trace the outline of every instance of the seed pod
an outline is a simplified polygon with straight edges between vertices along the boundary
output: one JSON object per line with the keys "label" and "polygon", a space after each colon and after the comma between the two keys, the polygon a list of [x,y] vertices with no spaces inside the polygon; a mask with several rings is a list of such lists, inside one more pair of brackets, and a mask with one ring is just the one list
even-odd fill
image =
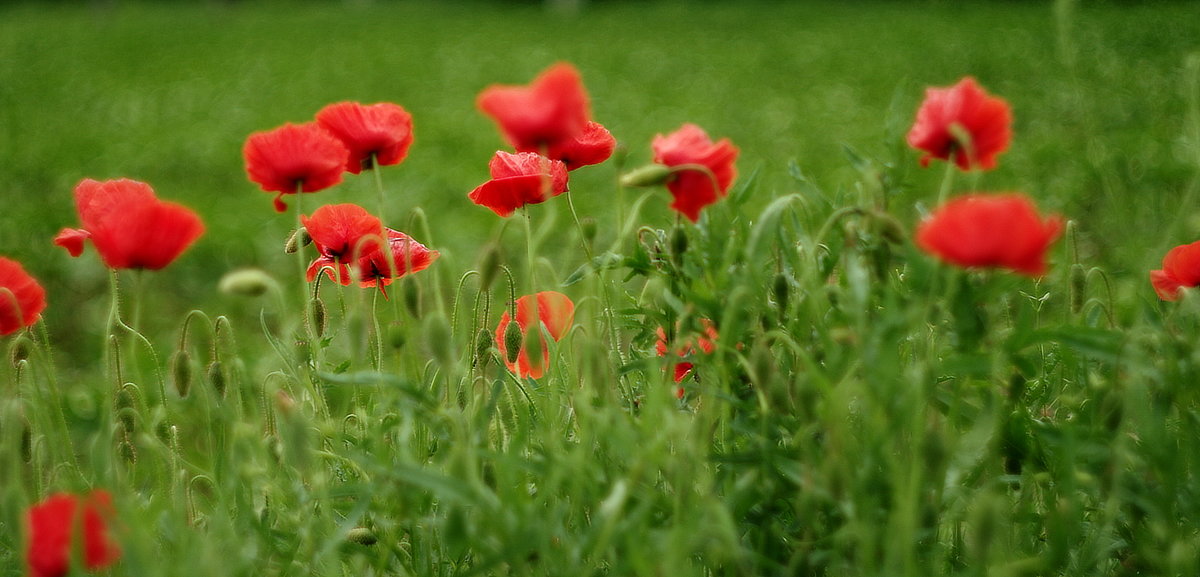
{"label": "seed pod", "polygon": [[193,375],[190,355],[187,350],[180,349],[173,354],[170,361],[172,378],[176,390],[181,398],[187,398],[192,382]]}
{"label": "seed pod", "polygon": [[218,285],[218,289],[221,293],[237,296],[256,297],[266,293],[272,286],[278,283],[261,269],[245,268],[226,273],[221,279]]}
{"label": "seed pod", "polygon": [[627,173],[620,178],[620,184],[624,187],[646,187],[664,184],[671,178],[672,174],[671,168],[661,164],[648,164]]}
{"label": "seed pod", "polygon": [[310,307],[312,328],[317,336],[323,336],[327,327],[327,311],[322,299],[319,297],[314,297],[309,304]]}
{"label": "seed pod", "polygon": [[207,373],[208,377],[214,389],[222,399],[225,398],[228,384],[226,376],[224,372],[222,363],[219,361],[214,361],[208,365]]}
{"label": "seed pod", "polygon": [[519,326],[515,321],[510,321],[506,327],[503,335],[506,352],[506,360],[508,364],[516,363],[524,339]]}
{"label": "seed pod", "polygon": [[540,329],[540,323],[536,323],[525,332],[523,344],[527,355],[530,371],[537,372],[541,371],[543,360],[543,354],[545,346]]}
{"label": "seed pod", "polygon": [[290,235],[285,245],[285,253],[292,254],[298,252],[301,247],[309,245],[313,240],[304,227],[300,227]]}
{"label": "seed pod", "polygon": [[364,527],[356,527],[347,532],[347,541],[367,546],[373,545],[377,543],[377,538],[371,529]]}

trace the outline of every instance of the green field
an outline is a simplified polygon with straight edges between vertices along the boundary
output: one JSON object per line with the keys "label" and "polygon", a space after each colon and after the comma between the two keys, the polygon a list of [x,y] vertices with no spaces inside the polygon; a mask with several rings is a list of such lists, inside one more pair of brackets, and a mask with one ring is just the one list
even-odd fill
{"label": "green field", "polygon": [[[1200,358],[1194,354],[1200,302],[1160,303],[1147,280],[1168,249],[1200,237],[1200,22],[1191,3],[1062,2],[594,2],[568,14],[532,2],[92,3],[0,4],[0,254],[21,261],[48,291],[44,323],[53,345],[22,369],[6,361],[0,392],[0,577],[23,575],[21,511],[49,492],[99,487],[113,492],[122,520],[122,560],[112,575],[1194,575],[1200,572]],[[493,328],[509,292],[497,282],[490,317],[472,320],[477,281],[455,288],[494,243],[517,275],[516,294],[530,293],[524,229],[467,200],[503,139],[474,99],[490,83],[523,84],[558,60],[578,67],[591,97],[592,113],[620,142],[613,160],[571,173],[571,196],[579,215],[596,221],[598,249],[631,256],[639,244],[621,219],[670,233],[675,221],[663,189],[619,189],[618,175],[651,161],[650,139],[692,121],[741,148],[736,191],[691,233],[688,261],[675,276],[618,269],[563,288],[562,282],[587,261],[567,204],[556,199],[533,210],[540,290],[563,290],[580,305],[574,331],[544,383],[521,383],[496,366],[472,367],[476,332]],[[304,317],[295,257],[282,249],[296,221],[246,178],[241,151],[248,134],[311,118],[324,105],[343,100],[399,103],[413,114],[416,140],[406,162],[380,171],[389,200],[380,217],[443,253],[434,267],[405,281],[388,304],[328,284],[332,342],[310,372],[296,369],[291,335]],[[969,75],[1013,107],[1014,139],[995,171],[957,176],[956,191],[1021,191],[1073,222],[1044,279],[946,272],[907,241],[892,245],[840,221],[824,239],[817,232],[837,208],[882,203],[908,234],[936,202],[944,167],[921,169],[904,139],[926,87],[949,85]],[[200,213],[209,230],[191,250],[164,271],[123,275],[128,316],[156,347],[156,357],[127,338],[127,374],[115,383],[104,353],[109,274],[91,248],[78,260],[50,243],[60,228],[78,226],[71,190],[82,178],[140,180]],[[676,404],[654,354],[654,327],[681,313],[719,322],[723,344],[684,402]],[[220,339],[194,323],[195,389],[186,399],[157,385],[191,309],[228,320]],[[282,285],[285,304],[219,293],[221,276],[241,267],[261,267]],[[303,199],[305,208],[350,201],[377,210],[374,180],[365,174]],[[208,386],[209,349],[218,350],[234,387],[222,401]],[[116,392],[124,381],[137,382],[136,427],[121,429]],[[770,288],[780,273],[789,279],[791,309]],[[354,527],[370,529],[373,546],[345,541]],[[370,330],[372,305],[381,313],[385,344]],[[282,389],[299,401],[294,408],[273,396]],[[603,335],[618,327],[618,351]]]}

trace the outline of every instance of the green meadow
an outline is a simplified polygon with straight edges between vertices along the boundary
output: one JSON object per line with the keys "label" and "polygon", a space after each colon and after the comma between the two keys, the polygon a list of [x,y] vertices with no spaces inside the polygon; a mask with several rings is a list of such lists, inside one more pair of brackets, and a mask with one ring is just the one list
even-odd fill
{"label": "green meadow", "polygon": [[[25,576],[26,509],[53,492],[103,489],[113,495],[120,560],[103,574],[118,576],[814,575],[843,576],[1200,575],[1200,298],[1160,302],[1148,280],[1170,248],[1200,239],[1200,20],[1189,2],[879,2],[590,2],[571,9],[535,2],[96,2],[0,4],[0,254],[20,262],[46,288],[48,304],[38,326],[0,340],[0,577]],[[385,299],[370,289],[321,284],[318,305],[296,269],[315,255],[284,253],[297,220],[247,178],[241,151],[248,134],[310,119],[326,104],[344,101],[399,103],[413,115],[415,143],[403,164],[382,168],[383,207],[370,173],[298,199],[305,214],[324,204],[358,203],[442,255],[430,268],[397,281]],[[489,84],[524,84],[560,60],[579,68],[593,114],[619,141],[612,159],[571,173],[570,196],[530,207],[528,236],[522,215],[502,219],[465,196],[489,178],[487,162],[505,141],[474,99]],[[76,259],[50,242],[60,229],[79,226],[71,190],[82,179],[136,179],[200,214],[208,231],[187,253],[162,271],[121,271],[121,317],[140,333],[111,333],[110,274],[91,247]],[[954,193],[1018,191],[1071,223],[1049,253],[1050,272],[1042,278],[955,269],[921,252],[911,238],[919,220],[934,210],[947,174]],[[956,173],[939,161],[924,169],[904,139],[927,88],[949,86],[969,75],[1013,109],[1013,141],[993,171]],[[741,149],[734,189],[695,226],[675,217],[665,188],[623,188],[618,177],[652,161],[651,140],[690,121]],[[573,328],[551,348],[546,377],[521,380],[507,371],[490,336],[512,297],[544,290],[565,292],[577,305]],[[655,328],[698,334],[705,319],[721,331],[715,352],[699,356],[677,400],[668,357],[655,354]],[[278,288],[258,297],[218,290],[222,277],[246,267],[261,270]]]}

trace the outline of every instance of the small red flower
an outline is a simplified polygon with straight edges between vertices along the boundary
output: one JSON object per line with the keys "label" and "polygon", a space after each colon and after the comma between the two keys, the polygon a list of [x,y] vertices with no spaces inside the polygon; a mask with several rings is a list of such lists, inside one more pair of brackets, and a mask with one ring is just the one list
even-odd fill
{"label": "small red flower", "polygon": [[[541,323],[555,341],[559,341],[573,323],[575,306],[566,295],[553,291],[543,291],[536,294],[537,314]],[[507,346],[505,340],[505,333],[511,318],[507,309],[502,315],[495,332],[495,339],[501,358],[505,361],[507,368],[519,377],[541,378],[544,368],[549,362],[549,352],[542,336],[542,363],[532,367],[527,352],[523,345],[515,363],[508,362]],[[517,299],[516,322],[522,333],[526,334],[531,330],[541,330],[532,326],[532,295],[526,295]]]}
{"label": "small red flower", "polygon": [[489,164],[491,179],[473,190],[468,196],[475,203],[491,209],[499,216],[506,217],[518,208],[530,204],[537,204],[566,191],[568,186],[568,174],[564,163],[532,153],[522,153],[512,154],[498,150]]}
{"label": "small red flower", "polygon": [[927,88],[926,96],[917,113],[916,121],[906,137],[912,147],[925,152],[920,161],[922,166],[927,166],[931,159],[949,160],[952,156],[957,166],[964,171],[973,168],[994,169],[996,156],[1005,151],[1011,139],[1011,113],[1006,100],[988,95],[970,76],[950,88]]}
{"label": "small red flower", "polygon": [[243,152],[248,177],[265,191],[278,193],[274,201],[275,210],[282,213],[287,208],[281,197],[285,194],[295,194],[300,191],[308,193],[316,192],[341,183],[343,170],[347,168],[350,152],[339,139],[315,123],[295,124],[288,123],[275,129],[250,135],[244,145]]}
{"label": "small red flower", "polygon": [[542,72],[528,87],[494,85],[485,89],[477,99],[477,107],[496,121],[508,142],[519,152],[537,153],[564,162],[568,170],[602,162],[610,157],[616,145],[615,138],[601,125],[590,120],[589,101],[579,73],[571,64],[559,63]]}
{"label": "small red flower", "polygon": [[5,336],[34,324],[46,306],[45,291],[35,279],[27,273],[18,262],[0,256],[0,336]]}
{"label": "small red flower", "polygon": [[339,204],[320,207],[310,216],[302,216],[301,221],[321,255],[311,263],[307,271],[307,278],[311,283],[323,269],[328,277],[343,285],[348,285],[355,279],[364,287],[387,286],[396,278],[426,269],[441,253],[431,250],[401,232],[385,228],[380,220],[355,204]]}
{"label": "small red flower", "polygon": [[674,199],[671,208],[681,213],[693,222],[698,221],[701,209],[724,197],[736,176],[735,161],[740,151],[726,138],[714,144],[703,129],[693,124],[684,124],[680,129],[666,136],[657,135],[652,143],[654,162],[672,168],[674,172],[666,184]]}
{"label": "small red flower", "polygon": [[925,251],[948,263],[962,267],[1006,268],[1028,276],[1042,276],[1046,271],[1045,252],[1059,235],[1063,226],[1062,218],[1054,214],[1043,221],[1032,201],[1022,194],[1009,193],[992,195],[972,194],[961,196],[946,203],[919,225],[916,237],[917,244]]}
{"label": "small red flower", "polygon": [[85,178],[74,189],[76,208],[83,229],[63,229],[54,239],[55,244],[64,248],[75,258],[82,253],[85,240],[90,239],[106,265],[113,269],[160,269],[171,263],[202,235],[205,229],[201,219],[191,210],[181,205],[157,199],[149,184],[127,179],[112,180],[101,182]]}
{"label": "small red flower", "polygon": [[403,107],[390,103],[366,105],[355,102],[342,102],[326,106],[316,114],[316,123],[341,140],[350,153],[345,168],[349,173],[358,174],[364,169],[397,164],[404,160],[413,141],[412,117]]}
{"label": "small red flower", "polygon": [[1179,292],[1182,288],[1200,286],[1200,241],[1189,244],[1178,246],[1170,250],[1164,258],[1162,264],[1162,269],[1150,271],[1150,281],[1161,300],[1173,301],[1179,299]]}
{"label": "small red flower", "polygon": [[[703,354],[711,354],[715,349],[719,334],[709,319],[700,319],[704,331],[703,335],[696,335],[692,338],[677,339],[680,343],[675,348],[675,355],[682,358],[692,356],[696,351],[696,346]],[[656,331],[657,339],[655,347],[658,356],[667,356],[670,349],[664,329],[660,327]],[[676,363],[674,367],[674,381],[678,383],[682,382],[694,367],[693,363],[684,361]],[[681,386],[676,388],[676,396],[681,399],[684,395],[684,390]]]}
{"label": "small red flower", "polygon": [[106,519],[112,516],[111,498],[107,492],[94,491],[85,497],[64,493],[58,493],[31,507],[27,513],[28,543],[26,560],[31,577],[61,577],[69,574],[72,542],[79,537],[75,528],[82,529],[83,544],[80,548],[84,565],[88,570],[99,570],[111,565],[120,557],[120,551],[109,538]]}

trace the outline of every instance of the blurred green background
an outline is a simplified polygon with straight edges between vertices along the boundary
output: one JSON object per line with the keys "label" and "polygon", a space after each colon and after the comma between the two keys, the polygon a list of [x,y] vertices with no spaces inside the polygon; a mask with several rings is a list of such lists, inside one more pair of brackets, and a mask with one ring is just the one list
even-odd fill
{"label": "blurred green background", "polygon": [[[408,1],[389,3],[132,3],[0,5],[0,253],[21,261],[48,288],[48,325],[73,367],[95,360],[107,306],[105,273],[93,250],[76,260],[50,244],[59,228],[77,225],[71,190],[80,179],[132,178],[150,183],[161,197],[189,204],[203,216],[209,231],[192,250],[165,271],[143,275],[144,331],[168,342],[187,309],[198,308],[250,324],[258,306],[216,292],[222,273],[255,265],[287,280],[295,265],[281,249],[295,217],[273,212],[270,197],[245,178],[240,148],[249,133],[308,119],[325,104],[342,100],[399,102],[414,115],[416,140],[407,162],[382,173],[391,200],[383,219],[394,228],[407,229],[415,207],[426,212],[433,238],[417,238],[444,253],[437,273],[454,280],[477,262],[481,246],[497,235],[504,221],[467,201],[466,193],[488,178],[487,161],[504,144],[492,122],[474,109],[475,94],[491,83],[524,84],[556,60],[576,64],[592,97],[593,116],[618,138],[621,148],[614,160],[571,175],[578,211],[598,219],[603,243],[612,239],[614,181],[621,167],[646,163],[652,137],[691,121],[741,147],[741,174],[759,173],[751,208],[801,188],[787,169],[792,162],[828,194],[852,188],[859,176],[842,150],[846,145],[883,163],[897,163],[905,193],[891,205],[902,221],[912,223],[936,195],[941,166],[922,171],[902,141],[926,86],[946,86],[969,74],[1012,104],[1015,140],[995,171],[957,180],[961,189],[1027,191],[1045,208],[1078,220],[1084,260],[1106,267],[1124,292],[1152,298],[1146,277],[1168,247],[1200,238],[1200,220],[1194,212],[1200,120],[1188,112],[1200,63],[1200,23],[1194,3],[952,2],[588,3],[566,11],[545,3]],[[323,203],[357,202],[375,211],[374,183],[367,174],[303,200],[308,211]],[[536,214],[546,238],[574,235],[562,202],[551,202]],[[671,222],[666,191],[657,191],[642,215],[647,224],[662,227]],[[584,257],[566,249],[560,260],[564,272],[578,266]],[[518,255],[524,248],[515,229],[506,249]]]}

